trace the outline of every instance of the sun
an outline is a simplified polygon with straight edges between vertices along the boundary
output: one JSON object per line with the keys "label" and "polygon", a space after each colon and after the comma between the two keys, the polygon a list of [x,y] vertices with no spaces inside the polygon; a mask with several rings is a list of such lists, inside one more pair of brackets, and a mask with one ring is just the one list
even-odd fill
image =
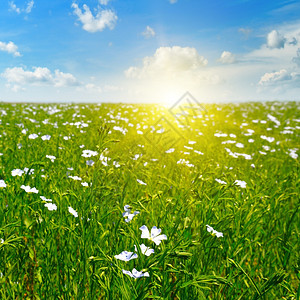
{"label": "sun", "polygon": [[168,108],[172,107],[172,105],[174,105],[177,101],[179,99],[180,95],[177,91],[177,93],[173,91],[169,91],[171,92],[166,92],[165,95],[162,96],[162,104]]}

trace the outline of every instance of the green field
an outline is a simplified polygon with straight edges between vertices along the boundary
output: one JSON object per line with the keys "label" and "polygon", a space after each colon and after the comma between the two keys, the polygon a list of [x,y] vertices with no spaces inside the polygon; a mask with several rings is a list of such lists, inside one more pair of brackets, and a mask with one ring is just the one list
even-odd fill
{"label": "green field", "polygon": [[[0,299],[7,299],[211,299],[299,299],[300,262],[299,241],[299,155],[300,104],[296,102],[212,104],[187,109],[185,115],[178,106],[172,111],[158,105],[98,104],[0,104]],[[144,225],[150,230],[154,225],[162,231],[152,229],[153,236],[148,238]]]}

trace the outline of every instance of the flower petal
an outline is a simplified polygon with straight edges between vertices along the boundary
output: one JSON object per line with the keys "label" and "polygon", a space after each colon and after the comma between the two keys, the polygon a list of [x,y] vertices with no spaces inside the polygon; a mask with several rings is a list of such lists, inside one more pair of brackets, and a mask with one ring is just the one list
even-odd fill
{"label": "flower petal", "polygon": [[142,238],[148,238],[148,239],[150,238],[150,234],[148,229],[146,225],[144,225],[139,228],[142,232],[141,237]]}
{"label": "flower petal", "polygon": [[153,238],[157,236],[161,233],[161,229],[159,227],[159,229],[155,226],[153,226],[151,230],[151,238]]}
{"label": "flower petal", "polygon": [[167,240],[167,236],[164,234],[157,236],[156,237],[152,239],[155,244],[158,245],[160,244],[162,240]]}

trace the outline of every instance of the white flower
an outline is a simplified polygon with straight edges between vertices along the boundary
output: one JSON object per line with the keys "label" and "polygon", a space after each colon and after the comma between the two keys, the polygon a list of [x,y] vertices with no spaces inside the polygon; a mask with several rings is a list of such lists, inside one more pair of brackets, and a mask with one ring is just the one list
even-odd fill
{"label": "white flower", "polygon": [[226,185],[227,183],[226,182],[216,178],[215,181],[216,181],[221,184]]}
{"label": "white flower", "polygon": [[0,180],[0,186],[1,188],[5,188],[7,186],[5,182],[3,181],[5,180]]}
{"label": "white flower", "polygon": [[148,185],[146,183],[141,180],[137,179],[138,180],[136,181],[142,185]]}
{"label": "white flower", "polygon": [[127,130],[128,129],[123,129],[123,128],[118,126],[114,126],[113,129],[113,130],[120,131],[124,136],[126,134]]}
{"label": "white flower", "polygon": [[44,135],[40,138],[44,141],[47,140],[50,140],[51,136],[49,135]]}
{"label": "white flower", "polygon": [[35,139],[39,136],[36,134],[31,134],[27,137],[30,139]]}
{"label": "white flower", "polygon": [[244,145],[241,143],[236,143],[236,147],[240,148],[244,148]]}
{"label": "white flower", "polygon": [[298,158],[298,154],[296,153],[297,149],[287,149],[291,152],[289,154],[291,158],[296,159]]}
{"label": "white flower", "polygon": [[275,141],[275,138],[273,137],[269,137],[262,135],[260,137],[265,140],[266,140],[271,143],[271,142]]}
{"label": "white flower", "polygon": [[215,133],[214,136],[219,137],[227,137],[227,134],[225,133]]}
{"label": "white flower", "polygon": [[52,202],[52,199],[48,199],[44,196],[40,196],[40,198],[44,201],[48,202]]}
{"label": "white flower", "polygon": [[174,152],[176,150],[174,148],[170,148],[170,149],[165,151],[165,153],[168,153],[166,154]]}
{"label": "white flower", "polygon": [[207,229],[207,231],[212,233],[212,234],[216,235],[217,238],[222,237],[223,237],[223,233],[221,232],[219,232],[213,229],[214,228],[208,225],[206,225]]}
{"label": "white flower", "polygon": [[[140,247],[141,253],[147,256],[150,256],[153,252],[154,254],[154,249],[150,249],[152,248],[146,246],[143,244],[141,244]],[[136,253],[138,251],[136,245],[134,245]]]}
{"label": "white flower", "polygon": [[117,168],[121,167],[120,166],[120,165],[117,161],[113,161],[113,165]]}
{"label": "white flower", "polygon": [[235,180],[235,182],[234,182],[236,185],[241,187],[242,188],[246,188],[247,183],[244,181],[239,180]]}
{"label": "white flower", "polygon": [[204,153],[200,152],[202,151],[194,150],[195,153],[202,155],[204,155]]}
{"label": "white flower", "polygon": [[14,176],[22,176],[24,172],[23,170],[19,169],[14,169],[11,171],[11,175]]}
{"label": "white flower", "polygon": [[2,244],[4,243],[4,239],[1,238],[0,241],[1,245]]}
{"label": "white flower", "polygon": [[258,152],[262,155],[267,155],[267,153],[262,151],[260,151]]}
{"label": "white flower", "polygon": [[88,158],[94,156],[98,155],[98,152],[90,150],[83,150],[83,152],[81,156],[84,157]]}
{"label": "white flower", "polygon": [[31,188],[30,186],[26,186],[22,185],[21,188],[24,189],[25,192],[30,193],[36,193],[37,195],[38,191],[35,187]]}
{"label": "white flower", "polygon": [[88,183],[86,182],[82,182],[81,185],[85,187],[88,187]]}
{"label": "white flower", "polygon": [[125,205],[124,208],[125,212],[122,214],[125,219],[125,222],[130,222],[133,218],[135,215],[139,214],[139,211],[135,211],[134,213],[131,213],[131,210],[129,205]]}
{"label": "white flower", "polygon": [[57,210],[57,206],[55,204],[51,203],[47,203],[46,202],[45,207],[47,207],[49,211]]}
{"label": "white flower", "polygon": [[86,163],[88,166],[93,166],[94,162],[93,160],[87,160]]}
{"label": "white flower", "polygon": [[135,253],[126,251],[121,252],[119,255],[115,255],[115,258],[123,261],[131,261],[129,260],[134,259],[138,257],[139,256]]}
{"label": "white flower", "polygon": [[69,213],[71,213],[75,218],[78,217],[78,213],[71,207],[69,205],[68,209]]}
{"label": "white flower", "polygon": [[46,158],[50,159],[52,163],[53,161],[54,163],[54,159],[55,161],[56,157],[51,155],[46,155]]}
{"label": "white flower", "polygon": [[149,277],[149,273],[147,272],[144,273],[142,272],[137,271],[135,268],[132,271],[132,272],[122,269],[122,271],[125,275],[126,274],[135,279],[142,277]]}
{"label": "white flower", "polygon": [[83,179],[81,177],[75,176],[67,176],[70,178],[74,180],[82,181],[81,180]]}
{"label": "white flower", "polygon": [[146,238],[152,241],[157,245],[159,245],[160,244],[162,240],[167,240],[167,236],[164,234],[160,235],[161,231],[160,227],[159,229],[155,226],[153,226],[151,230],[151,234],[150,234],[148,229],[147,226],[143,225],[140,229],[142,231],[141,238]]}

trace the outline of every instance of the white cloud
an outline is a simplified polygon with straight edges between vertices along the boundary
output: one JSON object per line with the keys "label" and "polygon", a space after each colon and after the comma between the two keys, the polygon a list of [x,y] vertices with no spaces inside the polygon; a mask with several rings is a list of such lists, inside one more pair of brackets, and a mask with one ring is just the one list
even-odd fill
{"label": "white cloud", "polygon": [[21,55],[18,51],[18,47],[12,42],[11,41],[7,43],[1,42],[0,40],[0,51],[4,51],[14,55],[15,56],[21,56]]}
{"label": "white cloud", "polygon": [[27,6],[26,7],[21,9],[22,8],[17,7],[15,3],[12,1],[9,2],[10,9],[15,12],[19,14],[22,12],[27,13],[25,14],[29,14],[31,12],[34,5],[34,1],[32,0],[30,0],[27,4]]}
{"label": "white cloud", "polygon": [[217,85],[222,82],[222,78],[219,73],[212,70],[207,70],[206,66],[208,63],[207,59],[200,55],[196,49],[191,47],[186,47],[174,46],[172,47],[161,47],[157,49],[153,55],[144,57],[142,62],[142,66],[130,66],[125,72],[126,79],[122,86],[128,93],[128,98],[151,102],[159,101],[159,99],[167,99],[175,101],[186,91],[205,97],[211,89],[216,91]]}
{"label": "white cloud", "polygon": [[282,70],[269,73],[265,73],[260,79],[259,84],[258,93],[262,93],[267,94],[270,98],[270,94],[276,97],[276,99],[280,98],[285,100],[289,100],[293,99],[295,100],[299,100],[300,80],[300,73],[290,71],[286,69],[280,69]]}
{"label": "white cloud", "polygon": [[169,0],[170,3],[173,4],[177,2],[177,0]]}
{"label": "white cloud", "polygon": [[272,30],[267,36],[267,47],[272,49],[275,48],[284,48],[284,46],[286,42],[286,38],[277,31],[276,30]]}
{"label": "white cloud", "polygon": [[148,25],[143,33],[142,31],[142,35],[146,38],[150,38],[155,36],[155,32],[154,29],[153,29],[149,26]]}
{"label": "white cloud", "polygon": [[200,56],[195,48],[174,46],[172,47],[162,47],[158,48],[153,56],[148,56],[143,59],[143,64],[142,68],[131,67],[125,71],[125,75],[130,78],[144,78],[151,77],[155,78],[162,77],[168,78],[182,76],[184,72],[195,71],[204,66],[209,62],[202,56]]}
{"label": "white cloud", "polygon": [[99,3],[102,5],[107,5],[110,0],[99,0]]}
{"label": "white cloud", "polygon": [[16,12],[16,13],[20,14],[21,12],[20,8],[17,7],[13,1],[12,1],[8,3],[10,4],[9,5],[11,10]]}
{"label": "white cloud", "polygon": [[223,64],[232,64],[236,62],[236,58],[234,54],[228,51],[223,51],[223,53],[222,53],[220,58],[217,60]]}
{"label": "white cloud", "polygon": [[27,4],[27,8],[26,6],[25,11],[27,14],[31,12],[32,8],[33,8],[34,2],[33,0],[29,1]]}
{"label": "white cloud", "polygon": [[102,88],[99,86],[93,83],[89,83],[79,87],[78,86],[77,91],[85,91],[91,93],[102,93]]}
{"label": "white cloud", "polygon": [[37,67],[33,68],[33,71],[29,71],[25,70],[21,67],[15,67],[13,68],[7,68],[1,75],[6,79],[8,83],[14,84],[16,86],[20,86],[28,84],[31,85],[51,85],[56,87],[75,86],[81,85],[77,80],[72,74],[60,72],[59,70],[55,70],[54,75],[48,68],[42,67]]}
{"label": "white cloud", "polygon": [[90,8],[85,4],[83,5],[83,9],[84,11],[81,10],[76,3],[72,3],[72,8],[74,9],[74,13],[78,18],[83,25],[83,29],[89,32],[93,33],[98,31],[102,31],[107,27],[112,30],[115,26],[116,22],[118,18],[116,14],[112,11],[110,10],[102,9],[102,11],[99,7],[98,9],[95,17],[90,10]]}
{"label": "white cloud", "polygon": [[58,87],[71,86],[76,86],[80,85],[80,84],[74,76],[70,73],[64,73],[58,70],[55,70],[55,75],[54,73],[53,79],[54,85]]}
{"label": "white cloud", "polygon": [[267,85],[276,83],[282,81],[292,80],[292,75],[285,69],[281,69],[281,70],[276,72],[266,73],[262,76],[259,82],[260,85]]}

